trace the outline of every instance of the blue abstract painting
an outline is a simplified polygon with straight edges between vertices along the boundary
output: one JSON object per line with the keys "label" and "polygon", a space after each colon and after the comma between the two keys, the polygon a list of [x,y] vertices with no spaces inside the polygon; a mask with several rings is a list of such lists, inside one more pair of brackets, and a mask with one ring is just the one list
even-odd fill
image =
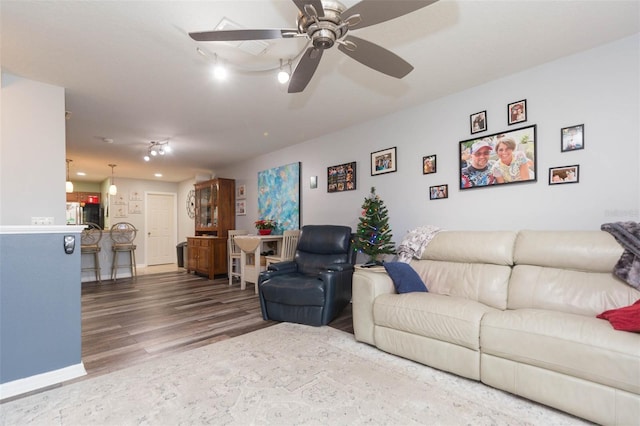
{"label": "blue abstract painting", "polygon": [[259,219],[271,219],[277,221],[277,227],[274,233],[280,234],[285,230],[299,229],[300,225],[300,163],[297,162],[286,165],[258,172],[258,213]]}

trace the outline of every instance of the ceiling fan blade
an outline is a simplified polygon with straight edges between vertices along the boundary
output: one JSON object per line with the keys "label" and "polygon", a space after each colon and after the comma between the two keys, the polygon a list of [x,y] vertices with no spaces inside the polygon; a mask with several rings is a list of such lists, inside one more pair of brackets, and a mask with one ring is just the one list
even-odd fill
{"label": "ceiling fan blade", "polygon": [[298,34],[298,30],[294,29],[242,29],[238,30],[218,30],[199,32],[193,32],[189,33],[189,36],[196,41],[232,41],[255,40],[277,39],[293,37]]}
{"label": "ceiling fan blade", "polygon": [[317,68],[323,53],[323,49],[317,49],[313,47],[309,47],[301,58],[292,75],[290,81],[288,88],[288,93],[298,93],[304,90],[314,74]]}
{"label": "ceiling fan blade", "polygon": [[352,36],[347,36],[344,40],[345,43],[338,46],[339,50],[364,65],[383,73],[396,78],[402,78],[413,70],[413,66],[394,53],[378,45],[360,38]]}
{"label": "ceiling fan blade", "polygon": [[309,15],[305,9],[305,5],[311,5],[316,11],[318,17],[324,17],[324,9],[321,0],[292,0],[303,15]]}
{"label": "ceiling fan blade", "polygon": [[373,25],[390,20],[415,11],[419,9],[430,5],[439,0],[363,0],[344,11],[341,15],[343,19],[347,19],[351,16],[359,14],[362,20],[349,27],[352,30],[361,28]]}

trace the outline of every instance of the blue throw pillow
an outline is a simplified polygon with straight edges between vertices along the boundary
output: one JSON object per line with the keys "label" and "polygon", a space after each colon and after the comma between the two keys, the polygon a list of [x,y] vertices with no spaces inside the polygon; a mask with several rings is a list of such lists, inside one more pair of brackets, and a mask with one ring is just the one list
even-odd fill
{"label": "blue throw pillow", "polygon": [[428,292],[428,290],[420,277],[414,269],[409,264],[402,262],[386,262],[382,263],[393,282],[397,293],[401,294],[411,292]]}

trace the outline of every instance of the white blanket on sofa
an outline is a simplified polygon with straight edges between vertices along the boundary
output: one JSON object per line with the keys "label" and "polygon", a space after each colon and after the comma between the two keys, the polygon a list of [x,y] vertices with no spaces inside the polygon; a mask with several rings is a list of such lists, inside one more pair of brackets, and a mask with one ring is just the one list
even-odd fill
{"label": "white blanket on sofa", "polygon": [[397,252],[399,262],[409,263],[414,258],[419,259],[429,243],[437,233],[441,231],[441,229],[435,226],[429,225],[428,226],[415,228],[407,233],[398,247]]}

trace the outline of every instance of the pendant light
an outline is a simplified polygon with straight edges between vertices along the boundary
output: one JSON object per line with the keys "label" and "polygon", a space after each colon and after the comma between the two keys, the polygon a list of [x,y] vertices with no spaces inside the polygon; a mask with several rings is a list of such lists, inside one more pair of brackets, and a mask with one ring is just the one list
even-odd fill
{"label": "pendant light", "polygon": [[68,159],[66,159],[66,193],[71,193],[74,191],[74,187],[72,182],[70,180],[69,176],[69,172],[70,162],[72,162],[72,160]]}
{"label": "pendant light", "polygon": [[117,195],[117,188],[114,182],[114,170],[113,170],[116,165],[114,164],[108,164],[109,168],[110,166],[112,170],[111,183],[108,191],[109,195]]}

